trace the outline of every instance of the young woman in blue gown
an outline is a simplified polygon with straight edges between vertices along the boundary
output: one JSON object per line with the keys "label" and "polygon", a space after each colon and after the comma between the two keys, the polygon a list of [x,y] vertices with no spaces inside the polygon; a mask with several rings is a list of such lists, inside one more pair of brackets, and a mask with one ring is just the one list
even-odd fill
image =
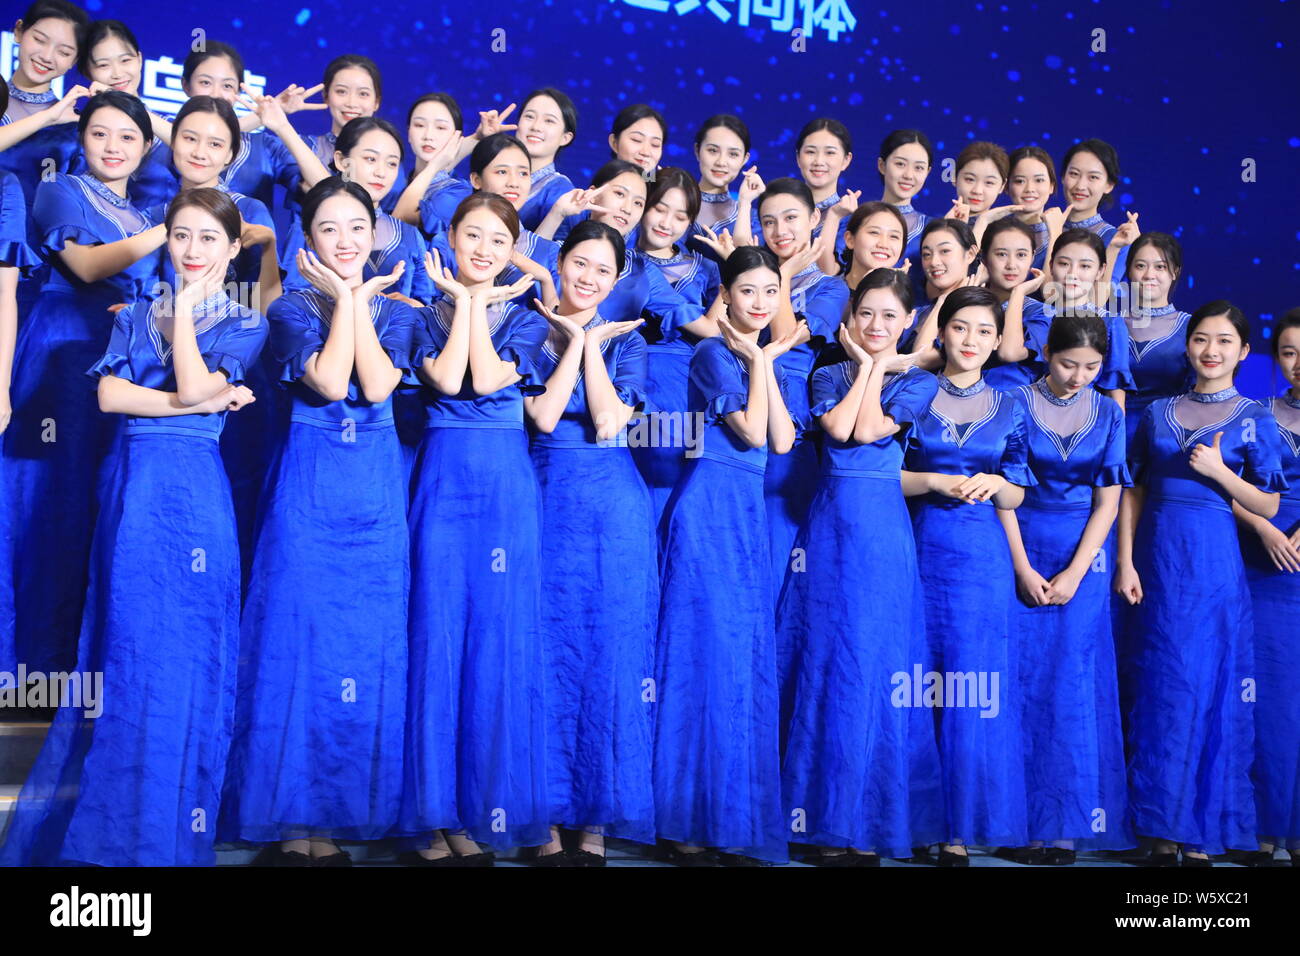
{"label": "young woman in blue gown", "polygon": [[1075,861],[1077,848],[1122,849],[1137,845],[1128,829],[1125,768],[1111,619],[1111,581],[1115,564],[1113,528],[1123,487],[1131,485],[1126,467],[1124,417],[1116,403],[1089,386],[1103,367],[1107,331],[1100,317],[1062,316],[1052,323],[1042,358],[1045,375],[1015,390],[1028,422],[1029,465],[1039,484],[1026,488],[1023,503],[1014,511],[999,511],[1011,548],[1018,598],[1012,612],[1012,640],[1016,642],[1021,690],[1029,846],[999,853],[1021,863],[1067,866]]}
{"label": "young woman in blue gown", "polygon": [[[683,169],[669,167],[658,171],[647,199],[635,247],[627,252],[643,266],[656,271],[700,315],[707,313],[719,293],[719,271],[714,260],[690,249],[684,242],[701,206],[698,186]],[[699,336],[679,327],[664,328],[660,314],[648,313],[654,325],[645,334],[651,341],[648,350],[647,406],[652,414],[673,416],[685,422],[690,361]],[[639,442],[633,453],[654,501],[657,522],[680,475],[684,461],[680,443]]]}
{"label": "young woman in blue gown", "polygon": [[1009,178],[1009,161],[1005,150],[997,144],[986,141],[975,141],[966,145],[955,159],[954,182],[956,197],[948,216],[962,219],[970,225],[978,243],[982,242],[985,229],[992,223],[1014,211],[1008,206],[992,209]]}
{"label": "young woman in blue gown", "polygon": [[[834,237],[834,241],[825,247],[837,255],[843,250],[845,223],[853,208],[844,204],[839,180],[852,163],[852,143],[849,131],[840,121],[829,117],[820,117],[807,123],[796,138],[795,159],[802,180],[811,190],[816,208],[821,215],[812,235],[817,239],[825,231]],[[849,192],[855,202],[861,191]]]}
{"label": "young woman in blue gown", "polygon": [[303,215],[312,232],[298,266],[312,288],[288,292],[271,306],[272,348],[292,395],[291,421],[263,495],[251,581],[242,623],[239,696],[221,823],[222,839],[271,844],[263,859],[274,865],[347,866],[351,859],[331,839],[379,840],[396,824],[400,799],[406,679],[406,613],[409,582],[405,479],[390,398],[407,370],[416,315],[408,305],[378,294],[398,281],[402,268],[366,280],[363,273],[376,235],[373,197],[358,184],[332,177],[316,185],[303,200]]}
{"label": "young woman in blue gown", "polygon": [[1130,294],[1120,300],[1120,308],[1129,334],[1130,364],[1134,387],[1126,394],[1125,407],[1129,441],[1133,439],[1143,412],[1155,400],[1180,394],[1188,388],[1191,374],[1185,353],[1185,329],[1189,314],[1176,308],[1169,300],[1183,268],[1181,244],[1167,233],[1152,232],[1141,235],[1130,247],[1126,277]]}
{"label": "young woman in blue gown", "polygon": [[[875,200],[860,204],[852,200],[853,210],[845,223],[843,251],[829,263],[825,259],[825,249],[819,265],[827,274],[840,276],[851,294],[866,275],[878,268],[907,268],[899,263],[906,243],[907,223],[896,207]],[[905,329],[898,343],[900,351],[910,351],[910,341],[906,333],[913,330]]]}
{"label": "young woman in blue gown", "polygon": [[647,104],[640,103],[629,105],[620,110],[613,120],[608,138],[608,144],[613,158],[634,164],[645,172],[648,176],[658,168],[668,136],[667,122],[660,112]]}
{"label": "young woman in blue gown", "polygon": [[979,284],[980,275],[972,272],[979,249],[969,225],[957,219],[931,219],[923,228],[917,257],[913,262],[911,273],[915,286],[918,266],[924,279],[918,297],[918,306],[911,324],[904,334],[903,341],[914,364],[924,369],[938,372],[943,366],[944,360],[937,346],[939,309],[946,295],[964,286]]}
{"label": "young woman in blue gown", "polygon": [[907,240],[902,258],[911,260],[915,272],[920,262],[920,247],[923,229],[934,218],[914,209],[913,200],[924,186],[934,163],[934,149],[928,137],[921,130],[911,129],[894,130],[882,141],[876,165],[883,185],[881,201],[895,206],[904,217],[908,226]]}
{"label": "young woman in blue gown", "polygon": [[763,484],[767,456],[787,454],[795,443],[796,425],[789,411],[793,388],[776,360],[807,332],[803,321],[762,347],[758,341],[786,300],[780,264],[771,251],[743,245],[725,260],[721,278],[727,312],[717,323],[722,333],[697,345],[690,368],[690,410],[706,415],[703,451],[689,462],[666,512],[661,550],[661,599],[655,657],[654,793],[657,832],[665,860],[683,865],[746,864],[787,860],[790,831],[782,812],[779,753],[779,701],[772,590]]}
{"label": "young woman in blue gown", "polygon": [[[689,232],[691,238],[707,229],[715,235],[725,230],[734,234],[738,209],[738,198],[731,191],[731,185],[749,163],[751,142],[748,127],[740,118],[730,114],[716,114],[703,122],[695,134],[694,151],[699,167],[698,185],[701,195],[700,210]],[[697,250],[719,263],[723,260],[708,245],[700,244]]]}
{"label": "young woman in blue gown", "polygon": [[532,172],[530,193],[519,210],[521,226],[534,232],[559,197],[575,188],[570,178],[556,169],[555,164],[559,152],[572,143],[576,135],[578,118],[576,108],[568,95],[553,87],[545,87],[530,92],[523,101],[515,135],[525,146],[531,159]]}
{"label": "young woman in blue gown", "polygon": [[[1100,210],[1114,206],[1114,190],[1120,180],[1120,167],[1117,153],[1112,145],[1100,139],[1092,138],[1076,143],[1066,152],[1061,165],[1061,189],[1068,206],[1064,229],[1085,229],[1097,235],[1107,246],[1118,228],[1102,217]],[[1113,275],[1124,276],[1126,253],[1121,253],[1115,258]]]}
{"label": "young woman in blue gown", "polygon": [[912,290],[907,275],[888,267],[872,271],[855,287],[847,320],[837,336],[847,358],[813,371],[811,410],[826,436],[825,457],[815,499],[794,547],[806,555],[806,564],[788,576],[777,610],[777,640],[781,674],[784,806],[792,825],[791,840],[823,848],[809,861],[833,866],[878,865],[881,853],[906,858],[912,846],[941,840],[943,816],[932,716],[928,710],[897,707],[893,675],[908,673],[925,649],[924,615],[911,522],[899,480],[904,452],[918,418],[926,414],[938,388],[935,377],[906,363],[895,347],[911,314]]}
{"label": "young woman in blue gown", "polygon": [[1221,299],[1198,309],[1187,322],[1186,353],[1196,380],[1192,391],[1157,400],[1146,408],[1129,452],[1134,487],[1125,493],[1120,512],[1116,589],[1127,602],[1121,681],[1128,684],[1126,726],[1130,803],[1135,831],[1155,840],[1149,863],[1176,866],[1180,844],[1184,866],[1210,866],[1209,855],[1257,848],[1256,808],[1251,776],[1257,706],[1250,684],[1257,675],[1253,649],[1254,620],[1232,504],[1268,520],[1278,513],[1280,493],[1286,489],[1276,420],[1264,405],[1238,394],[1232,378],[1249,349],[1249,328],[1240,309]]}
{"label": "young woman in blue gown", "polygon": [[461,110],[455,99],[448,94],[435,92],[420,96],[409,108],[407,116],[407,141],[414,157],[412,172],[403,191],[392,210],[394,217],[418,227],[427,240],[445,231],[447,220],[461,201],[472,192],[471,184],[452,175],[450,171],[460,160],[463,139]]}
{"label": "young woman in blue gown", "polygon": [[1057,189],[1056,171],[1050,155],[1039,146],[1023,146],[1012,151],[1008,158],[1009,174],[1006,186],[1006,194],[1015,208],[1016,218],[1030,226],[1033,233],[1033,268],[1044,269],[1048,252],[1055,237],[1051,231],[1051,218],[1045,215],[1047,204]]}
{"label": "young woman in blue gown", "polygon": [[[943,697],[925,706],[941,705],[936,721],[946,812],[939,866],[968,866],[967,844],[1022,846],[1027,840],[1024,762],[1020,723],[1020,691],[1011,616],[1015,594],[1011,552],[996,510],[1015,510],[1036,480],[1029,467],[1028,425],[1023,407],[1011,396],[991,388],[982,378],[982,366],[998,347],[1004,313],[991,291],[965,286],[949,292],[940,308],[938,326],[946,358],[936,398],[914,428],[916,441],[907,451],[902,478],[903,494],[913,498],[912,511],[928,643],[922,670],[939,675]],[[913,687],[914,701],[923,698]]]}
{"label": "young woman in blue gown", "polygon": [[544,389],[536,364],[548,333],[544,317],[509,302],[532,283],[527,276],[511,287],[493,283],[508,264],[520,231],[515,206],[495,193],[480,192],[461,202],[447,234],[458,265],[454,278],[435,257],[429,271],[443,296],[420,312],[412,360],[424,387],[428,427],[414,468],[410,514],[412,583],[409,622],[410,675],[401,827],[414,838],[404,859],[407,863],[493,862],[474,840],[499,848],[549,843],[551,812],[546,785],[546,680],[541,628],[541,497],[524,427],[524,397]]}
{"label": "young woman in blue gown", "polygon": [[1043,273],[1032,268],[1034,235],[1032,228],[1017,218],[1006,217],[992,223],[984,232],[981,244],[981,264],[987,276],[986,286],[999,301],[1006,315],[1002,339],[998,352],[985,371],[985,380],[994,387],[1004,391],[1013,391],[1038,379],[1046,372],[1046,341],[1051,320],[1044,311],[1042,301],[1028,296],[1042,285]]}
{"label": "young woman in blue gown", "polygon": [[609,225],[587,221],[570,232],[560,256],[562,295],[558,307],[546,313],[552,328],[536,362],[546,392],[524,398],[533,436],[531,452],[542,494],[542,637],[546,655],[547,788],[552,824],[583,831],[566,855],[554,825],[550,843],[537,849],[536,863],[604,866],[604,834],[647,843],[654,842],[654,802],[651,781],[651,704],[652,658],[659,596],[655,522],[650,496],[625,443],[617,441],[630,417],[644,405],[647,385],[647,346],[634,330],[643,320],[611,322],[598,312],[623,267],[623,238]]}
{"label": "young woman in blue gown", "polygon": [[239,214],[228,198],[215,190],[192,190],[177,198],[167,212],[168,252],[185,283],[173,294],[130,304],[116,315],[107,349],[88,372],[99,379],[98,396],[102,412],[126,416],[125,437],[94,533],[95,553],[75,669],[103,673],[102,711],[95,715],[73,700],[60,707],[16,807],[0,857],[3,865],[191,866],[213,864],[215,831],[233,713],[239,632],[239,557],[233,508],[217,444],[224,417],[255,399],[241,380],[267,340],[266,318],[230,300],[222,290],[227,268],[238,250]]}
{"label": "young woman in blue gown", "polygon": [[849,289],[838,279],[823,273],[815,261],[832,244],[828,235],[814,241],[812,232],[820,217],[806,183],[790,178],[778,178],[768,184],[757,205],[764,241],[781,263],[783,305],[771,321],[771,337],[782,338],[800,322],[802,329],[793,347],[782,352],[777,362],[791,382],[791,404],[789,410],[797,425],[797,440],[789,453],[768,459],[765,480],[773,580],[774,603],[791,564],[794,539],[806,516],[817,484],[818,452],[813,434],[804,432],[810,426],[808,384],[817,352],[836,335],[848,303]]}
{"label": "young woman in blue gown", "polygon": [[1265,861],[1271,861],[1275,847],[1288,849],[1293,867],[1300,863],[1300,698],[1295,679],[1300,670],[1300,650],[1295,639],[1295,623],[1300,617],[1300,309],[1292,309],[1275,320],[1272,330],[1275,359],[1288,389],[1272,399],[1271,408],[1280,428],[1282,469],[1289,486],[1281,497],[1277,514],[1267,520],[1234,504],[1234,512],[1246,529],[1243,535],[1243,551],[1253,606],[1254,625],[1255,673],[1259,694],[1255,709],[1255,761],[1252,774],[1256,797],[1257,828]]}
{"label": "young woman in blue gown", "polygon": [[138,167],[152,136],[148,114],[139,99],[114,90],[93,96],[81,113],[77,128],[89,171],[78,175],[59,174],[39,187],[32,215],[40,253],[50,266],[40,296],[20,323],[11,392],[15,416],[5,435],[9,502],[15,553],[23,557],[15,568],[16,642],[19,655],[32,670],[67,670],[73,663],[85,594],[90,545],[88,530],[94,526],[97,473],[118,432],[118,421],[100,414],[91,391],[67,386],[102,354],[113,326],[110,305],[133,302],[153,290],[159,274],[159,253],[167,231],[131,205],[126,195],[130,174]]}

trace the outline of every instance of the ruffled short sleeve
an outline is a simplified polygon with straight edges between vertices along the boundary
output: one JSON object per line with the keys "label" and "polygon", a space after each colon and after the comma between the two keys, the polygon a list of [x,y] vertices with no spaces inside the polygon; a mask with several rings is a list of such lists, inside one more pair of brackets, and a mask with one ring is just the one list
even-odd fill
{"label": "ruffled short sleeve", "polygon": [[269,324],[266,318],[259,313],[248,309],[241,309],[238,313],[227,319],[221,333],[209,350],[205,350],[203,356],[209,372],[223,371],[231,385],[245,382],[248,369],[255,364],[269,337]]}
{"label": "ruffled short sleeve", "polygon": [[395,368],[403,373],[403,381],[409,375],[412,364],[414,340],[417,326],[422,323],[415,309],[402,301],[380,298],[381,314],[384,318],[384,324],[378,336],[380,345]]}
{"label": "ruffled short sleeve", "polygon": [[83,246],[97,244],[103,240],[93,229],[87,217],[85,206],[78,187],[69,176],[59,174],[54,180],[42,182],[38,185],[33,203],[32,216],[34,226],[33,241],[40,243],[42,253],[48,256],[62,251],[69,240]]}
{"label": "ruffled short sleeve", "polygon": [[886,387],[882,408],[885,415],[893,419],[900,428],[900,433],[893,437],[898,438],[911,431],[912,427],[927,413],[938,391],[938,381],[936,377],[916,367],[912,367]]}
{"label": "ruffled short sleeve", "polygon": [[1008,431],[1006,444],[1000,461],[999,472],[1007,481],[1022,487],[1036,486],[1038,482],[1029,465],[1028,417],[1022,404],[1010,396],[1004,396],[1002,400],[1012,403],[1012,426]]}
{"label": "ruffled short sleeve", "polygon": [[686,300],[671,284],[658,267],[642,266],[649,286],[643,311],[658,318],[660,330],[665,342],[671,342],[681,338],[681,326],[702,318],[703,313],[699,306]]}
{"label": "ruffled short sleeve", "polygon": [[149,302],[140,302],[121,309],[115,314],[109,343],[104,354],[85,374],[97,379],[106,375],[110,375],[130,381],[134,380],[129,358],[133,326],[137,309],[147,313]]}
{"label": "ruffled short sleeve", "polygon": [[1102,404],[1102,410],[1108,419],[1106,423],[1107,431],[1105,444],[1098,459],[1097,466],[1092,483],[1093,487],[1108,487],[1116,485],[1130,488],[1133,484],[1127,463],[1126,430],[1124,414],[1113,400],[1106,396],[1098,394],[1096,399]]}
{"label": "ruffled short sleeve", "polygon": [[1105,390],[1118,389],[1128,391],[1134,390],[1135,385],[1130,366],[1130,336],[1127,324],[1122,317],[1108,314],[1104,317],[1108,336],[1107,352],[1095,384],[1099,388]]}
{"label": "ruffled short sleeve", "polygon": [[25,273],[42,263],[27,243],[27,207],[21,185],[17,177],[7,171],[0,171],[0,264],[16,268]]}
{"label": "ruffled short sleeve", "polygon": [[702,401],[703,408],[691,411],[703,411],[710,422],[721,420],[730,413],[743,410],[747,407],[748,395],[748,377],[740,362],[720,338],[709,338],[701,342],[696,348],[690,363],[689,380]]}
{"label": "ruffled short sleeve", "polygon": [[[810,379],[810,414],[815,420],[830,412],[842,401],[852,384],[852,377],[847,382],[843,363],[815,368]],[[850,375],[856,375],[854,371],[850,370]]]}
{"label": "ruffled short sleeve", "polygon": [[1265,492],[1283,492],[1289,490],[1289,483],[1285,476],[1282,464],[1282,440],[1276,418],[1264,405],[1249,410],[1249,417],[1243,421],[1243,426],[1253,418],[1254,430],[1253,439],[1244,443],[1245,460],[1242,477]]}
{"label": "ruffled short sleeve", "polygon": [[794,311],[807,321],[811,338],[810,345],[814,352],[835,339],[849,300],[849,291],[846,283],[826,275],[806,288],[793,292],[791,299]]}
{"label": "ruffled short sleeve", "polygon": [[648,350],[645,340],[636,330],[625,333],[615,340],[613,348],[613,367],[611,380],[620,401],[638,411],[645,409],[648,372]]}
{"label": "ruffled short sleeve", "polygon": [[299,381],[305,373],[306,362],[324,347],[325,333],[320,317],[307,303],[305,293],[294,292],[282,296],[268,307],[267,315],[270,322],[270,343],[275,361],[281,368],[281,382]]}
{"label": "ruffled short sleeve", "polygon": [[538,373],[536,362],[547,336],[549,327],[547,321],[538,314],[508,302],[491,308],[502,308],[507,312],[501,323],[501,330],[496,337],[500,343],[496,349],[498,356],[504,361],[514,363],[520,376],[517,387],[526,394],[539,394],[545,391],[545,381]]}

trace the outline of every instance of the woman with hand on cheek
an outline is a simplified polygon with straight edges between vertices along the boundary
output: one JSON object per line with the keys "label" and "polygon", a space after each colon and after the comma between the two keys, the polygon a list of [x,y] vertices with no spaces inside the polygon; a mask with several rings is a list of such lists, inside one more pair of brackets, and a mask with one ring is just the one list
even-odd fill
{"label": "woman with hand on cheek", "polygon": [[[167,250],[183,285],[158,298],[129,304],[115,315],[107,348],[87,372],[97,379],[100,410],[125,417],[123,443],[108,481],[94,533],[95,553],[76,658],[77,671],[103,673],[102,713],[89,714],[76,705],[60,707],[17,805],[0,858],[5,865],[208,866],[215,864],[214,839],[234,707],[240,607],[239,558],[235,520],[218,444],[224,418],[256,400],[242,379],[268,338],[266,318],[228,299],[221,286],[239,246],[240,216],[226,195],[207,189],[187,191],[172,202],[166,217]],[[92,148],[87,159],[95,169],[100,159]]]}
{"label": "woman with hand on cheek", "polygon": [[777,258],[768,250],[742,246],[728,257],[721,276],[727,315],[717,322],[722,334],[698,344],[690,368],[690,410],[707,416],[701,455],[690,460],[667,510],[661,549],[661,600],[656,647],[654,769],[656,824],[663,858],[678,865],[757,865],[758,861],[785,861],[790,834],[782,812],[779,753],[779,702],[772,591],[763,485],[767,456],[787,454],[795,442],[795,425],[787,409],[792,389],[775,360],[806,332],[802,322],[764,347],[758,341],[781,306],[783,278]]}
{"label": "woman with hand on cheek", "polygon": [[[646,342],[633,331],[642,321],[610,322],[598,312],[622,268],[623,238],[609,226],[586,221],[569,234],[560,258],[562,297],[556,309],[544,312],[553,327],[537,361],[538,374],[545,377],[546,392],[523,399],[533,433],[532,456],[542,493],[542,631],[547,663],[547,787],[552,810],[551,843],[537,849],[537,864],[605,866],[604,834],[653,844],[655,832],[651,768],[651,704],[643,698],[644,683],[653,677],[652,660],[659,591],[653,508],[626,444],[618,440],[630,417],[644,405],[647,381]],[[564,853],[558,826],[581,831],[579,842]]]}
{"label": "woman with hand on cheek", "polygon": [[1257,848],[1257,817],[1250,772],[1254,754],[1255,697],[1242,686],[1256,676],[1253,642],[1254,620],[1232,505],[1266,520],[1275,517],[1287,480],[1281,464],[1278,424],[1266,406],[1238,394],[1232,379],[1249,350],[1249,327],[1239,308],[1220,299],[1198,309],[1187,323],[1186,354],[1196,379],[1192,390],[1147,406],[1128,454],[1135,484],[1121,502],[1115,589],[1128,602],[1121,656],[1121,690],[1125,699],[1130,801],[1135,830],[1155,840],[1149,865],[1176,866],[1181,845],[1183,866],[1209,867],[1209,855]]}
{"label": "woman with hand on cheek", "polygon": [[[750,134],[747,126],[741,119],[731,114],[717,114],[704,122],[696,133],[694,150],[699,166],[698,188],[701,194],[700,211],[689,232],[691,237],[710,229],[715,234],[727,230],[734,233],[738,209],[738,198],[730,192],[731,184],[748,164],[750,156]],[[722,260],[706,244],[699,244],[699,251],[719,264]]]}
{"label": "woman with hand on cheek", "polygon": [[932,716],[927,710],[894,707],[891,675],[909,671],[924,651],[924,615],[911,522],[900,484],[902,460],[917,420],[927,412],[938,388],[935,377],[902,361],[895,346],[911,314],[912,292],[908,277],[890,267],[871,271],[856,288],[838,338],[847,359],[813,371],[811,410],[826,435],[826,462],[808,518],[795,543],[808,560],[800,573],[791,573],[777,609],[777,640],[782,702],[784,805],[789,813],[803,809],[807,827],[793,839],[823,848],[807,861],[826,866],[877,866],[881,855],[908,857],[912,846],[941,839],[943,818]]}
{"label": "woman with hand on cheek", "polygon": [[1123,849],[1137,845],[1127,823],[1126,780],[1111,618],[1110,582],[1114,567],[1114,526],[1122,488],[1131,484],[1126,466],[1123,413],[1113,401],[1089,386],[1102,369],[1107,333],[1101,318],[1090,316],[1062,316],[1052,323],[1043,354],[1044,376],[1014,392],[1028,416],[1029,464],[1039,483],[1026,489],[1024,502],[1014,511],[998,511],[1010,543],[1019,599],[1012,612],[1012,640],[1016,642],[1024,704],[1022,720],[1025,748],[1029,846],[999,850],[997,855],[1025,864],[1064,865],[1074,863],[1076,848]]}
{"label": "woman with hand on cheek", "polygon": [[981,368],[998,347],[1004,314],[992,293],[981,288],[958,288],[947,295],[937,320],[946,361],[935,400],[916,426],[916,441],[907,452],[902,477],[903,494],[916,498],[912,510],[929,645],[922,670],[948,675],[975,673],[984,684],[969,689],[963,700],[945,699],[937,721],[940,761],[947,812],[938,866],[968,866],[967,844],[1021,846],[1027,842],[1024,773],[1016,644],[1010,635],[1014,580],[1011,552],[996,509],[1016,509],[1023,500],[1026,487],[1038,483],[1030,469],[1026,414],[1014,398],[987,386]]}
{"label": "woman with hand on cheek", "polygon": [[993,387],[1006,391],[1030,384],[1046,372],[1046,342],[1051,321],[1040,300],[1028,297],[1040,288],[1045,278],[1041,271],[1033,269],[1033,230],[1017,218],[1009,217],[996,221],[985,231],[981,249],[982,272],[987,273],[986,287],[998,298],[1005,314],[1002,341],[997,354],[986,369],[985,378]]}
{"label": "woman with hand on cheek", "polygon": [[414,170],[392,211],[395,218],[420,228],[426,240],[445,230],[446,220],[463,199],[473,191],[470,184],[451,175],[450,170],[460,161],[462,140],[462,113],[455,99],[446,93],[428,93],[416,100],[408,110],[407,125],[407,140],[414,156]]}
{"label": "woman with hand on cheek", "polygon": [[1253,859],[1271,864],[1274,849],[1281,845],[1289,851],[1293,868],[1300,860],[1300,699],[1295,678],[1300,671],[1300,648],[1294,638],[1296,620],[1300,614],[1300,309],[1292,309],[1273,321],[1274,359],[1288,388],[1273,398],[1270,406],[1280,428],[1282,469],[1289,486],[1280,499],[1278,512],[1268,520],[1234,503],[1233,510],[1243,528],[1243,548],[1254,613],[1255,674],[1260,691],[1255,713],[1256,759],[1252,773],[1256,795],[1257,827],[1262,852]]}
{"label": "woman with hand on cheek", "polygon": [[313,288],[288,292],[271,307],[272,347],[292,396],[291,420],[263,498],[251,583],[243,615],[238,707],[220,826],[221,839],[267,845],[260,862],[278,866],[348,866],[351,860],[334,839],[379,840],[396,824],[399,806],[405,708],[408,548],[405,477],[392,412],[392,395],[408,367],[415,313],[408,306],[379,294],[397,281],[402,270],[365,280],[363,272],[374,237],[374,201],[359,185],[331,178],[314,186],[302,203],[311,238],[298,266]]}

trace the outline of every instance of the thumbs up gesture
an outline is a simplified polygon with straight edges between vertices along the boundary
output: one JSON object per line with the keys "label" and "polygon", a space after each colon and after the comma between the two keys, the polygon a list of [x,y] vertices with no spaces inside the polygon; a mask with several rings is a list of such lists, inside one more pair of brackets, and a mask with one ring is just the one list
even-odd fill
{"label": "thumbs up gesture", "polygon": [[1206,477],[1214,477],[1227,469],[1221,454],[1221,440],[1224,434],[1221,430],[1214,435],[1213,445],[1209,446],[1199,443],[1193,448],[1189,458],[1189,464],[1195,472]]}

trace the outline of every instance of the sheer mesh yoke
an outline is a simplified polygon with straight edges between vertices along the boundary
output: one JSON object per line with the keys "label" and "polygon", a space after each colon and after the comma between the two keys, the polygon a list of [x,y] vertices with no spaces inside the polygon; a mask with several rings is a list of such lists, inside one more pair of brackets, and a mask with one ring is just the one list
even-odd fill
{"label": "sheer mesh yoke", "polygon": [[738,202],[730,197],[725,197],[724,201],[702,201],[696,220],[697,224],[716,230],[717,224],[734,219],[736,215]]}
{"label": "sheer mesh yoke", "polygon": [[655,260],[650,257],[646,258],[658,263],[662,276],[675,286],[691,269],[694,264],[690,257],[680,256],[664,264],[665,260]]}
{"label": "sheer mesh yoke", "polygon": [[1165,339],[1179,331],[1186,318],[1185,314],[1172,310],[1165,314],[1159,314],[1138,312],[1124,316],[1131,340],[1139,343]]}
{"label": "sheer mesh yoke", "polygon": [[1273,400],[1271,409],[1279,425],[1296,436],[1300,436],[1300,408],[1289,404],[1282,397],[1278,397]]}
{"label": "sheer mesh yoke", "polygon": [[964,425],[982,418],[988,414],[993,404],[994,394],[993,389],[986,387],[973,395],[961,397],[949,393],[941,389],[936,395],[931,407],[937,413],[956,425]]}
{"label": "sheer mesh yoke", "polygon": [[1242,396],[1236,395],[1224,401],[1214,402],[1200,402],[1189,399],[1187,394],[1176,396],[1171,405],[1173,416],[1176,423],[1191,432],[1217,425],[1234,417],[1240,405],[1250,400]]}
{"label": "sheer mesh yoke", "polygon": [[1086,428],[1095,418],[1099,394],[1092,388],[1083,388],[1063,405],[1053,401],[1045,381],[1041,379],[1028,388],[1031,410],[1034,419],[1042,427],[1063,438],[1067,438]]}

